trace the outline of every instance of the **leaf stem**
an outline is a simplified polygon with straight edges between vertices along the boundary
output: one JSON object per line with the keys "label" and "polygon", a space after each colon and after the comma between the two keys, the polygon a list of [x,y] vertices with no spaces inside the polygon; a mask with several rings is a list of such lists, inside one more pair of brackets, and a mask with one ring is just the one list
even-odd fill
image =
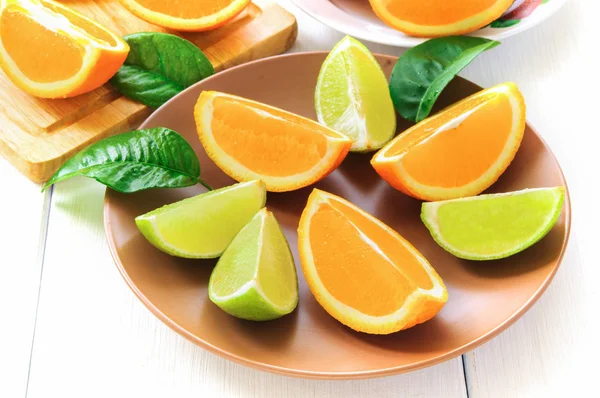
{"label": "leaf stem", "polygon": [[214,190],[213,189],[213,188],[208,185],[208,184],[203,181],[204,180],[198,179],[199,183],[210,191]]}

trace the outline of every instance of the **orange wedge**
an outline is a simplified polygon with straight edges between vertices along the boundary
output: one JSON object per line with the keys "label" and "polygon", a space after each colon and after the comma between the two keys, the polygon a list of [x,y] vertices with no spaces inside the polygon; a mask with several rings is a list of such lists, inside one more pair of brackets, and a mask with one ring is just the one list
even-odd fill
{"label": "orange wedge", "polygon": [[482,28],[501,16],[510,6],[514,0],[369,0],[374,11],[380,19],[390,26],[411,36],[426,37],[434,37],[465,34]]}
{"label": "orange wedge", "polygon": [[298,230],[299,252],[303,271],[309,288],[322,307],[337,320],[356,331],[374,334],[389,334],[429,320],[437,314],[447,301],[448,295],[446,288],[440,277],[418,250],[396,232],[379,220],[347,201],[332,194],[315,189],[309,197],[307,205],[302,214]]}
{"label": "orange wedge", "polygon": [[512,83],[506,83],[482,91],[460,101],[437,114],[422,121],[401,134],[376,153],[371,162],[376,171],[391,185],[404,193],[419,199],[429,201],[446,200],[477,195],[492,185],[506,169],[514,158],[524,135],[526,113],[524,99],[517,86]]}
{"label": "orange wedge", "polygon": [[202,0],[200,1],[188,0],[119,0],[128,10],[138,17],[150,23],[175,30],[184,31],[202,31],[214,29],[227,23],[239,14],[250,2],[250,0]]}
{"label": "orange wedge", "polygon": [[266,186],[268,191],[278,192],[295,190],[309,185],[325,177],[338,166],[349,152],[352,141],[344,135],[303,117],[260,103],[232,95],[204,90],[196,103],[194,114],[199,137],[209,157],[227,174],[238,181],[261,180]]}
{"label": "orange wedge", "polygon": [[0,12],[0,65],[11,80],[21,89],[35,96],[47,98],[65,98],[91,91],[106,83],[117,71],[125,60],[130,49],[125,41],[102,26],[74,11],[56,2],[48,0],[2,0]]}

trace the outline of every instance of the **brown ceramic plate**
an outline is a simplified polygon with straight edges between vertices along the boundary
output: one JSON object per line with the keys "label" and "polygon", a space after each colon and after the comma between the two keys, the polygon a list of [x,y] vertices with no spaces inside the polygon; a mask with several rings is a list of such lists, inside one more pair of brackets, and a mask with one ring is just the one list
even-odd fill
{"label": "brown ceramic plate", "polygon": [[[300,300],[298,308],[291,314],[275,321],[260,323],[239,320],[227,315],[209,301],[206,288],[215,260],[187,260],[168,256],[151,246],[136,228],[134,217],[160,206],[203,192],[202,186],[174,190],[162,189],[130,194],[120,194],[108,189],[105,200],[105,228],[111,252],[126,282],[145,305],[159,318],[174,330],[198,345],[227,358],[257,368],[289,375],[317,378],[360,378],[393,374],[416,369],[442,362],[474,348],[501,332],[527,311],[548,286],[560,263],[568,240],[570,224],[570,201],[566,200],[563,212],[556,226],[544,239],[528,250],[504,260],[478,263],[457,259],[437,246],[420,220],[420,202],[404,195],[388,186],[369,165],[370,155],[350,154],[338,170],[316,185],[321,189],[340,195],[373,214],[401,233],[425,255],[443,278],[449,290],[449,302],[434,319],[411,329],[387,336],[375,336],[357,333],[334,320],[315,301],[303,278],[297,254],[297,223],[312,187],[293,192],[279,194],[269,193],[267,204],[281,224],[293,250],[300,280]],[[196,150],[202,167],[202,178],[215,188],[235,183],[216,167],[205,154],[197,137],[192,108],[202,90],[217,90],[250,98],[309,117],[315,118],[313,103],[315,82],[326,53],[306,53],[271,58],[247,64],[218,74],[186,90],[158,110],[143,124],[143,128],[166,126],[182,134]],[[531,126],[527,126],[522,146],[512,164],[489,192],[505,192],[528,188],[567,185],[554,155]],[[438,109],[479,90],[478,86],[458,77],[444,91],[437,105]],[[391,72],[396,58],[377,56],[387,75]],[[409,124],[400,120],[398,130],[406,129]]]}

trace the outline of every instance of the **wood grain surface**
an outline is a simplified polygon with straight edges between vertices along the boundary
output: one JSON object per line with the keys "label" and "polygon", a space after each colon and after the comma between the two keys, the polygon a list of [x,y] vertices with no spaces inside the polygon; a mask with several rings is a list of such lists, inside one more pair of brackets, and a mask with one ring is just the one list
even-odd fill
{"label": "wood grain surface", "polygon": [[[69,99],[44,99],[31,96],[21,91],[0,71],[0,90],[3,94],[0,104],[0,153],[5,157],[20,171],[34,182],[47,181],[67,159],[81,149],[102,138],[133,129],[151,113],[152,109],[122,96],[108,84],[88,93]],[[295,17],[273,2],[265,0],[256,0],[232,22],[214,31],[199,33],[176,33],[200,47],[205,53],[217,71],[249,61],[284,52],[293,44],[297,33]],[[65,0],[64,3],[120,35],[138,32],[166,30],[139,19],[129,12],[116,0],[91,1],[87,0]]]}
{"label": "wood grain surface", "polygon": [[[0,198],[0,309],[5,327],[0,328],[0,397],[60,398],[99,397],[344,397],[476,397],[507,398],[597,396],[594,358],[600,354],[597,343],[600,267],[598,244],[600,217],[597,204],[600,193],[597,174],[600,169],[598,150],[600,128],[596,119],[600,81],[596,79],[597,17],[600,13],[600,3],[595,0],[572,0],[556,15],[538,27],[513,38],[477,59],[462,75],[486,87],[508,80],[517,81],[528,103],[528,117],[556,153],[569,183],[573,212],[573,232],[567,255],[552,284],[534,307],[503,334],[464,356],[434,367],[399,376],[349,382],[309,381],[272,375],[233,364],[190,344],[153,317],[126,287],[110,258],[101,226],[104,188],[91,180],[77,179],[58,184],[51,197],[40,195],[38,187],[22,178],[7,162],[0,160],[0,178],[5,183]],[[292,51],[328,50],[343,36],[306,16],[288,0],[279,1],[299,19],[299,37]],[[373,52],[399,55],[403,50],[366,43]],[[37,321],[35,304],[40,287]],[[44,206],[50,205],[49,218]]]}

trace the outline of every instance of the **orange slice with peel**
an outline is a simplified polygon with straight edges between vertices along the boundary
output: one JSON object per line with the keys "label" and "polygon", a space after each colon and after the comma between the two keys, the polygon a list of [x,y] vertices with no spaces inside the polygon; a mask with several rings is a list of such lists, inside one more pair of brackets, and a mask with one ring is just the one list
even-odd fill
{"label": "orange slice with peel", "polygon": [[209,157],[228,175],[238,181],[261,180],[266,186],[268,191],[278,192],[295,190],[309,185],[325,177],[339,165],[348,153],[353,142],[344,135],[308,119],[277,108],[232,95],[205,90],[201,94],[195,107],[194,115],[200,140]]}
{"label": "orange slice with peel", "polygon": [[424,120],[402,133],[384,147],[372,158],[371,163],[375,169],[390,185],[404,193],[419,199],[429,201],[446,200],[477,195],[492,185],[506,169],[515,157],[524,135],[526,110],[524,99],[515,83],[505,83],[482,91],[464,99],[433,116]]}
{"label": "orange slice with peel", "polygon": [[35,96],[47,98],[65,98],[91,91],[106,83],[117,71],[125,60],[130,48],[124,40],[97,23],[61,4],[50,0],[1,0],[0,5],[0,65],[8,76],[19,88]]}
{"label": "orange slice with peel", "polygon": [[150,23],[175,30],[184,31],[202,31],[214,29],[227,23],[241,13],[250,2],[250,0],[203,0],[199,1],[187,0],[119,0],[128,10],[138,17]]}
{"label": "orange slice with peel", "polygon": [[437,314],[447,301],[448,295],[445,285],[438,274],[417,249],[391,228],[346,200],[332,194],[314,189],[301,216],[298,232],[299,252],[303,271],[309,288],[322,307],[338,321],[357,331],[373,334],[389,334],[429,320]]}
{"label": "orange slice with peel", "polygon": [[482,28],[501,16],[510,6],[514,0],[369,0],[374,11],[381,20],[390,26],[411,36],[424,37],[435,37],[465,34]]}

